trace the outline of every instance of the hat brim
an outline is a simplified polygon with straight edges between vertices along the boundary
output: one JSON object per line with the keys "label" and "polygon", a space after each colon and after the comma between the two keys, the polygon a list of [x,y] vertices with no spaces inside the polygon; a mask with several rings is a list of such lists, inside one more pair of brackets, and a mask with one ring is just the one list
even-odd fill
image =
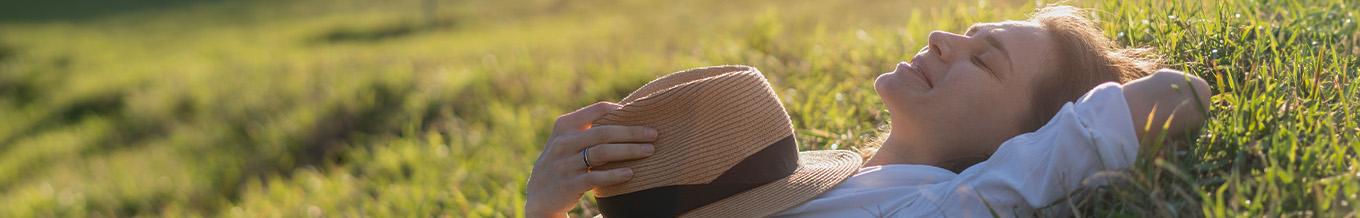
{"label": "hat brim", "polygon": [[766,217],[795,206],[800,205],[837,185],[855,173],[862,163],[861,157],[854,152],[842,150],[820,150],[799,152],[799,167],[789,176],[723,199],[685,213],[680,217]]}

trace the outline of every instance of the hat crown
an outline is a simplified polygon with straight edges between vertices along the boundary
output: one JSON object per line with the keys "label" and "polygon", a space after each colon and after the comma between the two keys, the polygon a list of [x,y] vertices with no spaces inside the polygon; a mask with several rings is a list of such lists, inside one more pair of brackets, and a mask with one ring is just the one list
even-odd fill
{"label": "hat crown", "polygon": [[[596,196],[607,197],[664,186],[702,184],[711,182],[744,159],[781,140],[793,136],[792,124],[785,110],[765,77],[756,68],[733,65],[690,69],[664,76],[648,83],[621,101],[623,107],[607,114],[593,123],[597,125],[647,126],[657,130],[658,135],[652,156],[638,160],[610,163],[593,169],[600,170],[632,168],[634,177],[623,184],[596,188]],[[788,149],[796,154],[796,148]],[[797,146],[789,142],[788,146]]]}

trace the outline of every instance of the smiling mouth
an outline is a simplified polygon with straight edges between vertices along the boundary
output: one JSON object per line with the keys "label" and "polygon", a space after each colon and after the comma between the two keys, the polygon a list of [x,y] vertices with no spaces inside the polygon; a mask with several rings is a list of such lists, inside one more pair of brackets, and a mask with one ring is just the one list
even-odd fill
{"label": "smiling mouth", "polygon": [[929,88],[933,88],[933,83],[930,79],[928,75],[923,72],[917,67],[906,62],[899,62],[897,72],[901,73],[905,70],[910,71],[910,73],[914,74],[921,78],[926,84]]}

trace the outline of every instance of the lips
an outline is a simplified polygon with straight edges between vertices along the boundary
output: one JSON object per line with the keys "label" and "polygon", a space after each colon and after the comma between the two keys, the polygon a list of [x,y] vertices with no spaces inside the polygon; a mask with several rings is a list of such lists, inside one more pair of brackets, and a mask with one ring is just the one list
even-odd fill
{"label": "lips", "polygon": [[896,72],[901,73],[908,73],[916,75],[922,79],[926,84],[928,88],[933,88],[933,82],[928,75],[915,66],[909,63],[905,62],[900,62],[897,66]]}

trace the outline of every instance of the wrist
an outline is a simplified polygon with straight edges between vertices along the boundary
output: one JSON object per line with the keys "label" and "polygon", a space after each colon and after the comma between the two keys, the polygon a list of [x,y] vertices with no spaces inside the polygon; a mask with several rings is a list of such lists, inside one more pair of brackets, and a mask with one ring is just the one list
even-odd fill
{"label": "wrist", "polygon": [[525,216],[529,218],[565,218],[569,216],[566,216],[564,211],[558,211],[550,209],[543,208],[540,206],[532,203],[532,200],[531,203],[525,205]]}
{"label": "wrist", "polygon": [[541,211],[535,212],[529,211],[531,212],[526,212],[526,217],[531,218],[564,218],[569,217],[564,213],[551,212],[547,212]]}

